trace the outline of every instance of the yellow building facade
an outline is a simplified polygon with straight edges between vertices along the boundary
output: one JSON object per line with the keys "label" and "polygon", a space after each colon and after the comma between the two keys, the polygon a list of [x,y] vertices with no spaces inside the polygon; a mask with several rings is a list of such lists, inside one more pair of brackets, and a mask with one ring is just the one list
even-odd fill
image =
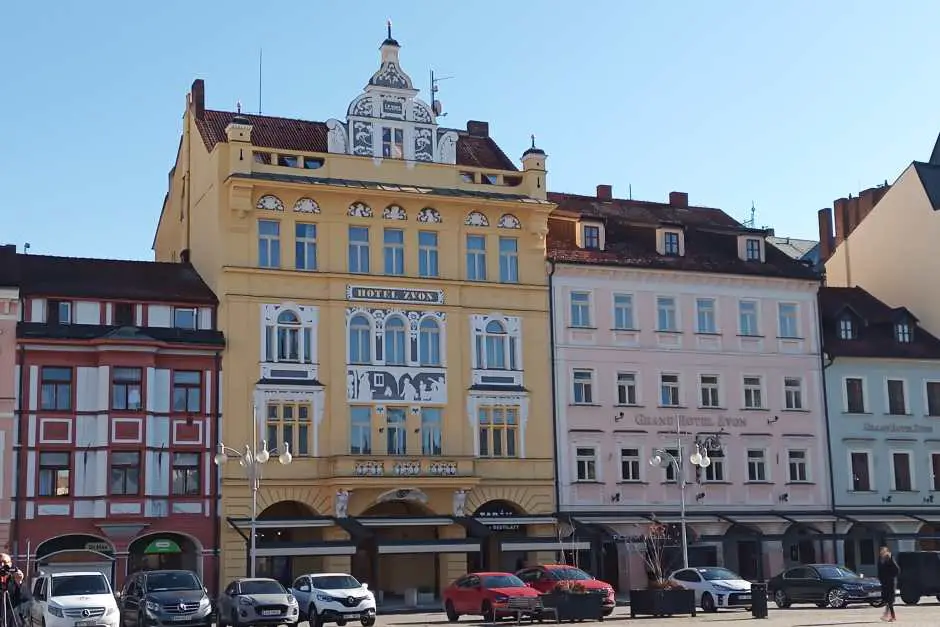
{"label": "yellow building facade", "polygon": [[[265,467],[258,499],[258,571],[289,583],[303,572],[350,571],[388,600],[428,601],[467,569],[515,570],[524,563],[551,560],[561,547],[555,518],[548,286],[544,258],[548,215],[553,207],[546,199],[546,154],[533,146],[523,155],[521,171],[500,150],[483,122],[469,122],[466,130],[445,129],[399,65],[399,45],[390,37],[381,46],[381,65],[341,119],[313,122],[205,109],[205,85],[198,79],[188,97],[180,148],[154,242],[157,260],[188,258],[220,298],[219,327],[230,340],[223,361],[221,437],[226,445],[240,449],[253,441],[252,424],[271,449],[288,444],[294,463],[279,466],[273,458]],[[232,463],[222,466],[222,581],[245,574],[252,497],[242,468]]]}

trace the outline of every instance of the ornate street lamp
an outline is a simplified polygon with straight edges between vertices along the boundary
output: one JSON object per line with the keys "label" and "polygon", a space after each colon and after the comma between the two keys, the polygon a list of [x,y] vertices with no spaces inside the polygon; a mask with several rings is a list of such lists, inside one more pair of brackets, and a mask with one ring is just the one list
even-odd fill
{"label": "ornate street lamp", "polygon": [[[683,562],[683,567],[687,569],[689,565],[688,550],[688,543],[686,519],[686,501],[685,492],[687,483],[683,470],[683,463],[680,443],[678,455],[674,455],[663,449],[655,450],[649,461],[651,466],[664,468],[673,467],[680,489],[680,511],[681,543]],[[696,446],[696,452],[690,456],[689,462],[695,466],[707,469],[711,462],[707,454],[709,449],[702,447],[697,441]]]}

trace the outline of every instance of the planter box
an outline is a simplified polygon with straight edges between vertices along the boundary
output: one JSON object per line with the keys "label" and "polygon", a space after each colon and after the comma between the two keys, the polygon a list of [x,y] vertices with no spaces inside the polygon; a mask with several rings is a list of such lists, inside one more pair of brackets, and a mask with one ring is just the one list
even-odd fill
{"label": "planter box", "polygon": [[644,590],[630,590],[630,605],[631,617],[642,616],[660,616],[687,615],[696,616],[695,599],[694,591],[682,589],[648,589]]}
{"label": "planter box", "polygon": [[578,593],[555,591],[541,595],[542,607],[553,609],[557,621],[576,620],[603,620],[603,607],[604,595],[593,593]]}

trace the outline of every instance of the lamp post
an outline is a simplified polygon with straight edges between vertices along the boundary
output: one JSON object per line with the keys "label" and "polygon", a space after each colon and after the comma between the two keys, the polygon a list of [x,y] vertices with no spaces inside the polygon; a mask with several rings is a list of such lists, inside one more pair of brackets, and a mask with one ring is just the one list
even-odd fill
{"label": "lamp post", "polygon": [[[281,450],[275,449],[269,451],[266,440],[262,441],[260,449],[257,445],[257,419],[253,426],[252,446],[246,444],[243,451],[227,446],[221,442],[219,446],[219,452],[214,459],[215,464],[220,467],[226,463],[230,457],[236,459],[245,470],[251,491],[250,547],[249,551],[250,567],[250,576],[255,578],[256,570],[256,537],[257,497],[262,475],[262,469],[272,456],[276,456],[280,464],[287,465],[292,462],[292,457],[288,443],[284,442]],[[257,418],[255,409],[253,413]]]}

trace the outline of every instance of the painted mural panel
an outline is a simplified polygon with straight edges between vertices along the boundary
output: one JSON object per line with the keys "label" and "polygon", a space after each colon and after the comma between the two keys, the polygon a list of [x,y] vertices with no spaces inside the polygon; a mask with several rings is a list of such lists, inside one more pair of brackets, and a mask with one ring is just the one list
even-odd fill
{"label": "painted mural panel", "polygon": [[358,402],[378,402],[443,403],[447,403],[446,377],[445,370],[441,368],[436,369],[386,366],[349,366],[347,373],[347,400]]}

